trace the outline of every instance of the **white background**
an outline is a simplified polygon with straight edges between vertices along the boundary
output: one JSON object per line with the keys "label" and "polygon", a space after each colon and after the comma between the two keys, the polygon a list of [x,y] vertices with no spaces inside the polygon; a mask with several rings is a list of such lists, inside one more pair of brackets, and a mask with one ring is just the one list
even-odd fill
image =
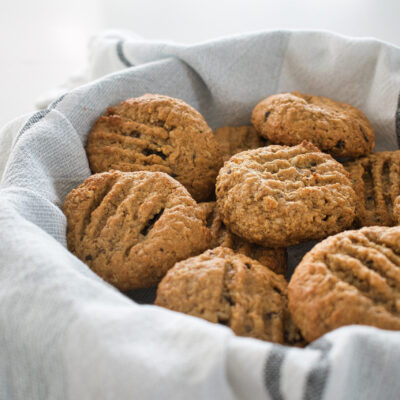
{"label": "white background", "polygon": [[1,56],[0,71],[0,126],[15,117],[33,110],[35,101],[38,97],[62,83],[71,75],[81,70],[86,61],[86,44],[91,35],[106,29],[129,29],[146,38],[165,39],[186,43],[201,41],[236,33],[270,29],[324,29],[347,35],[374,37],[400,46],[400,0],[226,0],[163,0],[70,0],[66,1],[52,0],[14,0],[10,1],[0,0],[0,52]]}

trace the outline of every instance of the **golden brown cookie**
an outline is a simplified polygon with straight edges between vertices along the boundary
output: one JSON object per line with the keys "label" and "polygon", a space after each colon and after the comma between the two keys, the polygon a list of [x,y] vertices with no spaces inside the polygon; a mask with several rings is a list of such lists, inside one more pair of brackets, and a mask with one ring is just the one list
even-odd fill
{"label": "golden brown cookie", "polygon": [[393,216],[396,224],[399,225],[400,225],[400,196],[397,196],[397,197],[394,202],[393,212]]}
{"label": "golden brown cookie", "polygon": [[395,200],[400,194],[400,151],[387,151],[374,153],[362,158],[344,164],[347,171],[349,171],[357,197],[355,227],[377,225],[390,226],[398,224],[398,220],[395,214]]}
{"label": "golden brown cookie", "polygon": [[155,304],[164,307],[205,319],[211,322],[227,325],[238,335],[251,337],[280,343],[284,343],[285,319],[287,315],[287,284],[283,276],[274,273],[257,262],[245,256],[236,254],[229,248],[219,247],[212,250],[208,250],[199,256],[188,259],[178,263],[169,271],[159,285]]}
{"label": "golden brown cookie", "polygon": [[65,199],[63,210],[67,218],[67,241],[69,250],[82,260],[95,272],[108,282],[122,290],[151,287],[155,286],[169,269],[178,261],[200,253],[208,247],[210,236],[209,230],[206,226],[205,215],[183,186],[165,173],[144,171],[130,172],[111,171],[90,176],[78,188],[71,191]]}
{"label": "golden brown cookie", "polygon": [[217,173],[222,164],[222,158],[218,144],[211,130],[202,116],[193,108],[181,100],[159,95],[147,94],[140,97],[129,99],[116,106],[109,107],[104,115],[98,119],[89,135],[86,149],[92,172],[99,172],[115,169],[123,171],[135,171],[140,170],[159,171],[167,173],[184,185],[196,200],[200,201],[208,199],[213,190]]}
{"label": "golden brown cookie", "polygon": [[268,248],[252,243],[250,243],[227,230],[221,219],[215,202],[199,203],[199,206],[202,207],[206,215],[207,223],[211,233],[210,249],[220,246],[227,247],[233,250],[237,253],[242,254],[256,260],[273,271],[278,274],[285,274],[287,267],[287,255],[286,248]]}
{"label": "golden brown cookie", "polygon": [[247,150],[265,146],[270,143],[259,135],[252,125],[249,126],[240,126],[236,127],[226,126],[215,130],[214,135],[220,146],[223,157],[223,161],[227,161],[234,154]]}
{"label": "golden brown cookie", "polygon": [[355,213],[355,194],[347,173],[343,166],[327,154],[320,152],[312,143],[304,142],[299,145],[291,147],[274,145],[239,153],[231,158],[220,171],[217,179],[216,192],[218,209],[224,223],[230,231],[248,241],[268,247],[287,247],[294,244],[313,239],[319,239],[346,229],[353,221]]}
{"label": "golden brown cookie", "polygon": [[360,110],[348,104],[337,102],[325,97],[306,95],[296,92],[271,95],[257,104],[252,113],[252,122],[258,133],[274,143],[289,145],[296,145],[305,140],[312,142],[321,150],[336,156],[343,156],[355,157],[368,154],[372,151],[375,143],[375,134],[369,121]]}
{"label": "golden brown cookie", "polygon": [[299,329],[295,324],[292,317],[291,316],[289,311],[287,308],[287,315],[285,320],[284,343],[285,344],[290,346],[301,347],[301,348],[305,347],[308,343],[304,338]]}
{"label": "golden brown cookie", "polygon": [[289,308],[294,321],[308,341],[314,340],[326,333],[341,326],[353,324],[369,325],[385,329],[400,330],[400,227],[367,227],[359,230],[347,231],[328,238],[315,246],[303,259],[296,269],[289,284]]}

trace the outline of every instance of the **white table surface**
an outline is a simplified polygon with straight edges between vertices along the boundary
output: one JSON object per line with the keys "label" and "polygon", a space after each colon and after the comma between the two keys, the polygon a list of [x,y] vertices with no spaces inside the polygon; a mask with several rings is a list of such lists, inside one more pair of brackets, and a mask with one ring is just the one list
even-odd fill
{"label": "white table surface", "polygon": [[71,0],[67,1],[47,0],[15,0],[7,2],[2,1],[0,16],[0,52],[1,56],[0,71],[0,126],[20,115],[35,109],[34,105],[37,98],[60,84],[83,67],[86,61],[86,44],[91,35],[107,29],[129,29],[146,38],[165,39],[186,43],[201,41],[231,34],[267,29],[324,29],[352,36],[374,37],[400,46],[400,0],[236,0],[155,0],[151,1],[135,0]]}

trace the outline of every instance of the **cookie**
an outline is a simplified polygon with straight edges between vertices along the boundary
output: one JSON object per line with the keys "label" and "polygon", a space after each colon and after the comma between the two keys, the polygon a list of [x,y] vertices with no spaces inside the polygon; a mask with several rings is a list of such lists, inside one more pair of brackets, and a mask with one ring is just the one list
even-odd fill
{"label": "cookie", "polygon": [[301,332],[297,326],[295,324],[292,318],[288,309],[287,310],[287,315],[285,320],[284,339],[284,344],[297,347],[304,348],[308,343],[303,336]]}
{"label": "cookie", "polygon": [[374,153],[362,158],[344,164],[347,171],[349,171],[357,197],[355,227],[377,225],[390,226],[398,224],[398,219],[395,214],[395,200],[400,194],[400,151],[387,151]]}
{"label": "cookie", "polygon": [[313,143],[321,150],[339,157],[357,157],[370,153],[374,147],[375,141],[375,134],[369,121],[360,110],[348,104],[334,101],[329,98],[302,94],[298,92],[271,95],[256,105],[253,111],[251,121],[258,133],[274,143],[288,145],[296,145],[305,140]]}
{"label": "cookie", "polygon": [[393,216],[395,221],[397,225],[400,225],[400,196],[397,196],[397,197],[394,202],[393,212]]}
{"label": "cookie", "polygon": [[105,280],[121,290],[128,290],[155,286],[172,266],[178,261],[200,253],[208,247],[210,236],[209,230],[206,226],[205,215],[183,186],[165,173],[144,171],[130,172],[111,171],[90,176],[78,188],[71,191],[65,199],[63,210],[67,218],[67,241],[69,250],[73,253]]}
{"label": "cookie", "polygon": [[227,161],[232,155],[250,149],[266,146],[266,145],[270,143],[260,136],[254,128],[253,126],[240,126],[236,127],[226,126],[215,130],[214,135],[220,146],[220,149],[223,157],[223,161]]}
{"label": "cookie", "polygon": [[207,200],[214,188],[216,177],[219,169],[222,165],[222,158],[219,147],[211,129],[199,112],[181,100],[159,95],[147,94],[140,97],[129,99],[116,106],[109,107],[104,115],[98,119],[89,135],[86,150],[92,172],[101,172],[113,169],[124,171],[131,171],[144,170],[165,172],[183,184],[197,201]]}
{"label": "cookie", "polygon": [[173,310],[199,317],[211,322],[218,323],[228,326],[238,335],[251,337],[280,343],[284,342],[285,319],[287,315],[287,283],[283,277],[274,273],[257,262],[245,256],[236,254],[229,248],[219,247],[212,250],[208,250],[200,255],[177,263],[166,275],[158,287],[155,304]]}
{"label": "cookie", "polygon": [[295,323],[300,329],[306,340],[311,341],[334,329],[351,324],[369,325],[390,330],[400,330],[400,227],[367,227],[359,230],[347,231],[328,238],[315,246],[303,259],[296,269],[289,284],[289,308]]}
{"label": "cookie", "polygon": [[355,216],[355,194],[347,172],[341,164],[334,160],[331,156],[320,151],[312,143],[305,142],[293,147],[273,145],[240,153],[232,157],[219,172],[216,188],[217,204],[221,219],[231,232],[250,242],[259,244],[266,247],[287,247],[307,240],[318,239],[340,232],[350,226]]}
{"label": "cookie", "polygon": [[215,202],[199,203],[199,206],[202,207],[205,213],[207,221],[207,225],[210,230],[211,235],[211,239],[209,248],[212,249],[219,246],[227,247],[233,250],[237,253],[242,254],[256,260],[273,271],[278,274],[285,274],[287,267],[287,253],[285,248],[268,248],[252,243],[250,243],[228,231],[222,221],[219,214]]}

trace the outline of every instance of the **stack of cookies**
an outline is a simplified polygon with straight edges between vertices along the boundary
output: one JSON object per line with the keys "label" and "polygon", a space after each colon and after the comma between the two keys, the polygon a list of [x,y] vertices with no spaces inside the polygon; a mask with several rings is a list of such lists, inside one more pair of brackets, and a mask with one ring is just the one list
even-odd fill
{"label": "stack of cookies", "polygon": [[[96,122],[89,135],[86,151],[93,175],[67,195],[63,209],[68,221],[67,234],[68,248],[102,278],[122,291],[158,286],[155,304],[228,326],[237,334],[285,344],[301,346],[340,326],[352,324],[365,324],[387,329],[400,329],[400,227],[395,226],[400,223],[400,152],[372,153],[375,137],[371,124],[358,108],[326,98],[294,92],[269,96],[254,107],[250,126],[223,127],[213,132],[201,114],[181,100],[159,95],[147,95],[130,99],[108,109]],[[286,248],[310,240],[320,241],[301,261],[290,280],[287,274]]]}

